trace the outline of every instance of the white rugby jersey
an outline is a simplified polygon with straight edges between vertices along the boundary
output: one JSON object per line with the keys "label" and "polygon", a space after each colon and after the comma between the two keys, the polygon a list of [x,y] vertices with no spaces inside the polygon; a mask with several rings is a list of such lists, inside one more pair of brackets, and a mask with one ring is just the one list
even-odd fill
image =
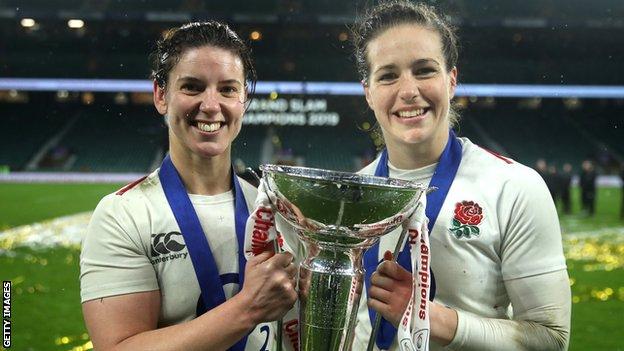
{"label": "white rugby jersey", "polygon": [[[435,276],[436,288],[435,302],[483,317],[506,319],[511,318],[510,300],[503,281],[552,272],[566,268],[557,213],[553,201],[543,180],[534,170],[516,162],[490,152],[474,144],[465,138],[459,138],[462,148],[462,161],[430,235],[431,253],[431,266]],[[364,290],[360,306],[353,350],[365,350],[372,329],[366,302],[366,293]],[[390,177],[418,181],[428,185],[436,166],[428,166],[418,170],[406,171],[389,167]],[[385,250],[393,250],[399,234],[398,230],[381,238],[378,260],[382,260]],[[366,174],[374,174],[379,158],[359,172]],[[443,349],[431,341],[430,350]],[[390,349],[398,350],[396,339]],[[477,214],[480,207],[481,217]]]}
{"label": "white rugby jersey", "polygon": [[[162,327],[181,323],[195,318],[198,301],[201,292],[189,254],[177,223],[167,201],[158,176],[158,171],[102,199],[94,212],[83,243],[80,262],[81,268],[81,302],[109,296],[156,290],[160,289],[161,299],[161,308],[158,325]],[[238,274],[238,247],[235,230],[234,207],[234,193],[230,191],[216,196],[189,195],[208,241],[220,275]],[[274,349],[275,323],[259,324],[249,335],[246,350],[254,351]],[[253,211],[257,190],[239,177],[249,212]],[[240,290],[237,277],[234,283],[225,284],[224,290],[227,300]]]}

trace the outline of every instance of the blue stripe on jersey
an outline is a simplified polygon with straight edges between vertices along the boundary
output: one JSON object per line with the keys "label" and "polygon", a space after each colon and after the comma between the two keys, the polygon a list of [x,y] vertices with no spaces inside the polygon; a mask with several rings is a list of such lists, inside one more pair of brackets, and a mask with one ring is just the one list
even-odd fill
{"label": "blue stripe on jersey", "polygon": [[231,284],[239,284],[239,274],[237,273],[228,273],[220,275],[220,278],[222,285]]}

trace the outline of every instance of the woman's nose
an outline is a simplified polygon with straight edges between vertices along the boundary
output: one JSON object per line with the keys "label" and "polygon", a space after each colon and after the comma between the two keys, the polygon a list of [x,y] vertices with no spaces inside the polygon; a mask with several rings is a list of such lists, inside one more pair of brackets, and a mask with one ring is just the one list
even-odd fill
{"label": "woman's nose", "polygon": [[220,109],[220,103],[218,98],[214,92],[207,91],[205,92],[204,92],[202,100],[200,106],[200,110],[203,112],[218,112]]}
{"label": "woman's nose", "polygon": [[401,79],[399,95],[400,98],[407,103],[411,103],[420,95],[418,83],[414,77],[407,77]]}

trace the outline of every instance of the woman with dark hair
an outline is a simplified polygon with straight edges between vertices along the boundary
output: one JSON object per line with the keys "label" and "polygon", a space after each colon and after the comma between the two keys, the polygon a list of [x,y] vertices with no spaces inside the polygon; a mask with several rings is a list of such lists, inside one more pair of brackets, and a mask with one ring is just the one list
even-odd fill
{"label": "woman with dark hair", "polygon": [[231,163],[231,144],[240,131],[246,103],[255,83],[255,73],[249,50],[241,39],[225,24],[211,21],[187,24],[169,31],[159,40],[153,56],[154,106],[165,118],[168,128],[170,152],[158,170],[104,198],[94,212],[81,252],[81,296],[86,324],[96,349],[159,350],[266,350],[274,346],[274,321],[280,318],[292,307],[297,297],[294,287],[295,268],[290,253],[277,254],[263,253],[245,262],[243,246],[245,222],[256,197],[256,189],[235,175]]}
{"label": "woman with dark hair", "polygon": [[[355,56],[369,106],[374,113],[387,146],[379,157],[360,172],[420,182],[438,188],[427,196],[426,214],[429,220],[433,282],[431,290],[429,314],[432,349],[443,348],[469,350],[561,350],[567,348],[570,328],[570,289],[562,247],[560,229],[555,207],[543,180],[532,169],[479,147],[466,138],[458,138],[452,128],[458,119],[450,104],[457,86],[457,39],[449,22],[432,7],[403,0],[383,2],[373,8],[359,21],[354,30]],[[376,312],[384,316],[374,349],[397,349],[396,328],[412,296],[412,275],[407,245],[402,251],[397,263],[387,260],[377,266],[395,245],[398,237],[397,232],[386,236],[366,254],[368,308],[361,304],[353,349],[366,349]],[[413,312],[413,318],[425,317]]]}

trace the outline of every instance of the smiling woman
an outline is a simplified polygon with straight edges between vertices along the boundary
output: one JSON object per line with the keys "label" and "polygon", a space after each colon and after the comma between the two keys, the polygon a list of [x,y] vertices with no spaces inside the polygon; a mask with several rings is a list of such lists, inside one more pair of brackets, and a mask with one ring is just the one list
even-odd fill
{"label": "smiling woman", "polygon": [[[450,100],[453,96],[457,85],[457,67],[447,67],[441,46],[440,36],[436,31],[415,24],[404,24],[392,27],[380,34],[368,44],[367,56],[371,64],[371,75],[364,87],[367,101],[376,114],[377,119],[382,129],[390,153],[397,153],[401,146],[420,145],[434,147],[432,155],[441,152],[446,142],[450,121],[449,117]],[[408,168],[412,166],[424,166],[432,162],[430,158],[417,158],[417,163],[413,165],[407,160],[397,154],[392,158],[398,168]]]}
{"label": "smiling woman", "polygon": [[[240,131],[248,93],[252,95],[255,88],[256,74],[249,51],[243,42],[228,27],[210,33],[202,24],[194,23],[170,31],[158,42],[157,49],[152,55],[154,103],[159,113],[165,117],[169,127],[170,150],[174,164],[185,163],[185,167],[195,163],[203,163],[204,157],[210,157],[211,161],[219,164],[218,169],[229,172],[231,144]],[[204,181],[197,184],[186,184],[191,193],[198,193],[196,187],[203,187]],[[219,178],[226,179],[226,174],[219,174]]]}
{"label": "smiling woman", "polygon": [[295,273],[291,254],[262,254],[246,261],[242,247],[245,224],[257,190],[235,175],[231,165],[231,144],[240,132],[247,96],[255,87],[255,73],[249,51],[237,34],[220,22],[188,23],[168,31],[159,42],[153,56],[153,78],[154,106],[167,120],[170,152],[158,170],[105,197],[95,210],[83,243],[81,258],[81,296],[86,324],[96,349],[148,349],[152,350],[193,349],[265,350],[274,347],[275,321],[291,308],[297,297],[291,279]]}
{"label": "smiling woman", "polygon": [[[532,169],[479,147],[466,138],[457,138],[452,128],[456,118],[451,106],[457,84],[457,41],[451,25],[432,7],[403,0],[382,1],[361,18],[354,31],[355,56],[369,107],[373,111],[384,137],[386,148],[377,159],[363,169],[362,173],[404,179],[427,184],[438,189],[428,194],[426,212],[431,240],[431,303],[427,304],[426,295],[414,294],[412,270],[408,245],[403,248],[396,262],[384,262],[384,252],[395,247],[397,235],[387,235],[366,253],[365,262],[368,271],[376,271],[366,280],[369,310],[364,306],[359,310],[354,349],[374,348],[370,340],[376,340],[377,349],[398,350],[397,327],[410,300],[421,310],[411,316],[430,319],[429,330],[412,331],[411,337],[420,350],[424,339],[432,338],[431,349],[512,350],[561,350],[567,348],[570,326],[570,291],[561,242],[561,235],[555,207],[543,180]],[[379,332],[372,325],[378,312],[384,317]],[[400,343],[411,342],[408,334]]]}
{"label": "smiling woman", "polygon": [[221,160],[223,164],[230,165],[230,146],[240,131],[246,96],[244,77],[244,68],[240,58],[228,50],[212,46],[189,49],[181,56],[179,62],[169,74],[171,79],[165,87],[160,87],[156,81],[154,85],[154,97],[155,105],[159,112],[166,117],[169,125],[170,153],[176,162],[187,162],[200,161],[208,156],[216,161]]}

